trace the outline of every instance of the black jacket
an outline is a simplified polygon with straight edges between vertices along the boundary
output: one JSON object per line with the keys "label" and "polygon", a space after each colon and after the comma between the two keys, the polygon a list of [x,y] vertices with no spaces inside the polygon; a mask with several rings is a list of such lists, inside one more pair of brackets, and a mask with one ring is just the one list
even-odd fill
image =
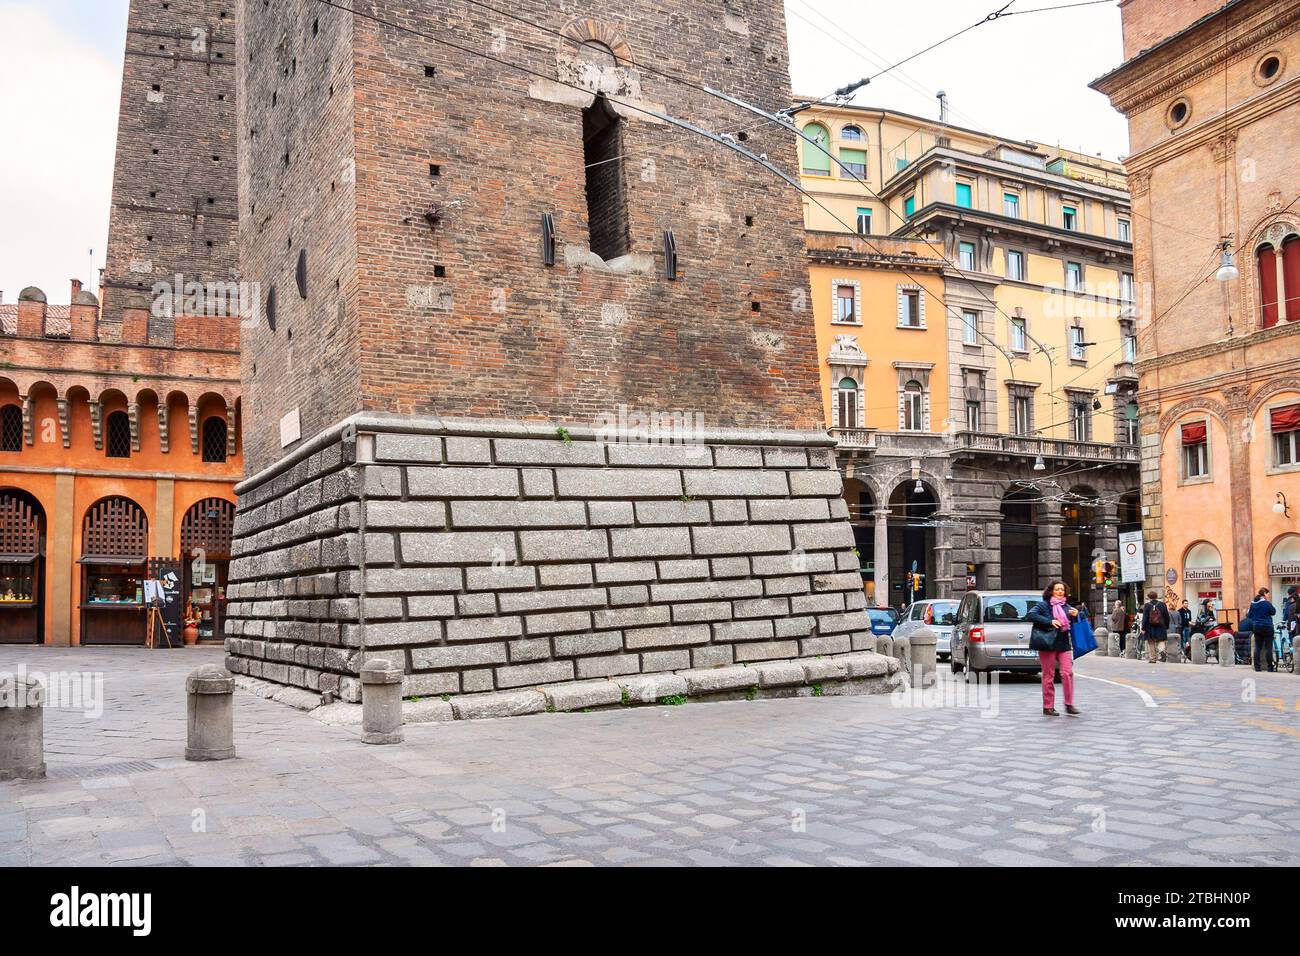
{"label": "black jacket", "polygon": [[1051,606],[1049,601],[1043,600],[1029,609],[1025,618],[1034,625],[1033,632],[1045,634],[1049,632],[1054,635],[1053,645],[1049,650],[1056,651],[1069,651],[1073,649],[1071,630],[1061,630],[1057,628]]}
{"label": "black jacket", "polygon": [[[1148,601],[1140,610],[1140,625],[1143,635],[1149,640],[1163,641],[1167,639],[1167,635],[1171,620],[1168,608],[1163,601]],[[1149,620],[1150,611],[1154,607],[1158,610],[1160,623],[1152,624]]]}

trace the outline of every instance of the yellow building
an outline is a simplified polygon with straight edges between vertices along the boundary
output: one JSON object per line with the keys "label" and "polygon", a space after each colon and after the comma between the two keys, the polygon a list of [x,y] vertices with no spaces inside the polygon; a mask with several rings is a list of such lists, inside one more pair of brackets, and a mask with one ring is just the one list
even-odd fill
{"label": "yellow building", "polygon": [[800,144],[813,304],[828,427],[836,434],[868,592],[880,603],[901,604],[921,596],[950,596],[970,587],[1033,587],[1058,576],[1101,608],[1101,591],[1093,592],[1090,569],[1097,548],[1114,561],[1119,531],[1138,528],[1136,325],[1139,309],[1132,277],[1132,221],[1124,171],[1118,163],[1006,139],[888,110],[818,105],[794,113],[805,138]]}

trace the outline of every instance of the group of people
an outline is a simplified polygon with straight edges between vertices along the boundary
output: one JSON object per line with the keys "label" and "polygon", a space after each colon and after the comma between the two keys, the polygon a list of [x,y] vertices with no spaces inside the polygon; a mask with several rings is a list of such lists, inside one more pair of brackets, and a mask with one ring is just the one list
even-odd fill
{"label": "group of people", "polygon": [[[1283,604],[1282,615],[1283,627],[1281,649],[1277,645],[1274,621],[1279,613],[1271,600],[1271,589],[1262,586],[1257,592],[1241,625],[1241,630],[1251,635],[1253,647],[1251,657],[1255,671],[1277,670],[1278,654],[1295,636],[1300,625],[1300,588],[1291,585]],[[1147,658],[1150,663],[1157,663],[1160,645],[1167,641],[1170,629],[1176,629],[1185,651],[1195,628],[1207,632],[1219,623],[1215,609],[1209,599],[1204,600],[1194,623],[1191,609],[1186,599],[1172,612],[1156,591],[1148,591],[1146,602],[1139,613],[1139,630],[1147,646]]]}

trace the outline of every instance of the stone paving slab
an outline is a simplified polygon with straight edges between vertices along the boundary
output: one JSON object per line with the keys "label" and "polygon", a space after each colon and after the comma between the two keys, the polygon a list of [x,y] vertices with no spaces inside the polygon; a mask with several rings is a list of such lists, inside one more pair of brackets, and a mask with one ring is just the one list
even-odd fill
{"label": "stone paving slab", "polygon": [[1294,865],[1300,861],[1300,781],[1293,770],[1300,751],[1300,677],[1091,657],[1078,663],[1080,718],[1042,718],[1036,677],[999,682],[994,717],[975,707],[899,707],[887,696],[762,699],[408,724],[404,745],[364,746],[354,724],[332,725],[253,693],[236,692],[236,760],[214,763],[184,762],[184,675],[199,664],[220,661],[221,650],[0,648],[0,667],[102,673],[105,697],[102,716],[51,708],[46,715],[48,779],[0,783],[0,865],[498,865]]}

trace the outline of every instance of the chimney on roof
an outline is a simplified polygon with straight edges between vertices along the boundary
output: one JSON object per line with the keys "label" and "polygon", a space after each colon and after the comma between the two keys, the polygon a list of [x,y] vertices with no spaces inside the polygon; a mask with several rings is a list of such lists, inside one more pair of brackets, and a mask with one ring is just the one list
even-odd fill
{"label": "chimney on roof", "polygon": [[75,299],[76,294],[82,290],[82,281],[76,278],[71,278],[71,297],[69,301]]}

